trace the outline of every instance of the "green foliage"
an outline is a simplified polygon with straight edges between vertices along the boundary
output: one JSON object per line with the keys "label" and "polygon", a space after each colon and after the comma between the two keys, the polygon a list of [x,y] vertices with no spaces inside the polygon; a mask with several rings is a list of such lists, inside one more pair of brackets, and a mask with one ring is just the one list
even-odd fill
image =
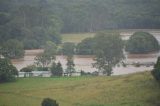
{"label": "green foliage", "polygon": [[93,67],[97,68],[99,71],[100,72],[104,73],[102,74],[107,74],[109,77],[112,73],[112,67],[113,67],[117,64],[122,60],[124,56],[123,55],[123,42],[120,37],[120,35],[116,34],[109,34],[104,32],[101,32],[97,33],[97,34],[94,39],[95,39],[95,43],[94,52],[96,57],[95,58],[96,63],[93,64]]}
{"label": "green foliage", "polygon": [[61,21],[58,17],[58,16],[54,14],[54,10],[51,11],[51,9],[49,5],[50,3],[46,0],[43,1],[43,3],[39,0],[28,1],[22,0],[19,1],[15,0],[9,1],[11,0],[5,0],[1,1],[0,2],[0,43],[2,43],[7,40],[11,39],[15,39],[23,41],[25,49],[28,49],[39,48],[43,45],[44,45],[47,40],[51,40],[55,42],[55,43],[59,43],[61,42],[61,38],[59,33],[61,29],[62,26]]}
{"label": "green foliage", "polygon": [[44,47],[44,52],[40,54],[38,54],[35,58],[35,62],[36,60],[35,64],[40,68],[37,69],[42,71],[43,70],[48,70],[48,65],[55,60],[56,57],[55,56],[57,52],[57,48],[56,44],[50,41],[47,41],[45,46]]}
{"label": "green foliage", "polygon": [[62,49],[62,53],[65,55],[70,56],[74,55],[75,51],[75,44],[70,42],[67,42],[63,44]]}
{"label": "green foliage", "polygon": [[93,32],[101,30],[110,29],[116,29],[118,28],[125,29],[148,28],[155,28],[160,26],[160,20],[158,19],[159,15],[158,11],[160,7],[159,8],[160,1],[156,0],[147,0],[147,2],[144,0],[96,0],[86,0],[77,0],[75,1],[71,0],[65,1],[67,0],[55,1],[54,1],[50,0],[52,1],[52,5],[56,6],[56,12],[62,20],[64,25],[63,26],[62,31],[65,32]]}
{"label": "green foliage", "polygon": [[53,59],[55,59],[55,55],[57,54],[57,47],[55,43],[51,41],[47,41],[44,47],[44,53],[48,54],[48,55],[52,56]]}
{"label": "green foliage", "polygon": [[37,71],[49,71],[49,67],[46,67],[38,66],[34,69]]}
{"label": "green foliage", "polygon": [[63,72],[63,69],[61,63],[59,61],[57,64],[54,62],[53,62],[51,67],[50,68],[51,71],[53,76],[62,76]]}
{"label": "green foliage", "polygon": [[159,56],[155,65],[154,66],[154,70],[153,68],[152,74],[156,80],[160,82],[160,58]]}
{"label": "green foliage", "polygon": [[[159,12],[160,6],[159,8],[160,0],[147,0],[147,2],[144,0],[98,0],[99,1],[93,0],[75,0],[77,1],[71,0],[59,0],[61,1],[55,0],[31,0],[26,2],[26,0],[1,0],[0,3],[0,43],[2,43],[9,39],[16,39],[24,41],[24,47],[28,49],[36,48],[40,48],[48,40],[54,41],[56,44],[61,43],[61,39],[60,32],[93,32],[101,30],[110,29],[115,29],[119,28],[123,29],[128,28],[154,28],[158,29],[160,27]],[[32,39],[36,40],[30,43]]]}
{"label": "green foliage", "polygon": [[31,49],[40,48],[39,43],[37,40],[31,39],[24,39],[23,43],[24,45],[24,49],[28,49],[26,50]]}
{"label": "green foliage", "polygon": [[35,70],[36,66],[34,65],[30,65],[26,67],[25,67],[20,70],[20,72],[31,72]]}
{"label": "green foliage", "polygon": [[2,54],[4,57],[11,58],[19,58],[24,56],[24,48],[22,43],[15,39],[11,39],[9,40],[3,44],[2,49]]}
{"label": "green foliage", "polygon": [[9,14],[8,14],[4,12],[0,12],[0,25],[5,25],[8,21],[9,23],[10,18],[9,20]]}
{"label": "green foliage", "polygon": [[76,53],[82,55],[92,55],[93,54],[93,50],[94,44],[95,43],[93,38],[87,38],[83,40],[79,43],[78,44],[76,47]]}
{"label": "green foliage", "polygon": [[146,53],[156,51],[160,50],[159,49],[159,44],[156,38],[152,35],[146,32],[135,32],[130,38],[127,43],[126,46],[126,51],[128,51],[130,53]]}
{"label": "green foliage", "polygon": [[75,67],[74,69],[75,65],[73,60],[73,56],[68,56],[67,59],[67,65],[66,63],[67,67],[66,71],[69,75],[70,77],[71,75],[72,74],[70,73],[75,72]]}
{"label": "green foliage", "polygon": [[46,67],[48,67],[48,66],[54,58],[52,58],[52,56],[46,53],[40,53],[42,54],[38,54],[35,58],[35,62],[36,60],[35,64],[39,67],[42,67],[42,69]]}
{"label": "green foliage", "polygon": [[57,101],[49,98],[48,98],[44,98],[41,104],[41,106],[58,106],[60,105],[56,102]]}
{"label": "green foliage", "polygon": [[9,60],[5,58],[1,59],[3,58],[0,58],[0,82],[5,82],[14,81],[16,77],[17,75],[18,77],[18,69],[17,71],[16,67],[14,67],[10,61],[11,60]]}

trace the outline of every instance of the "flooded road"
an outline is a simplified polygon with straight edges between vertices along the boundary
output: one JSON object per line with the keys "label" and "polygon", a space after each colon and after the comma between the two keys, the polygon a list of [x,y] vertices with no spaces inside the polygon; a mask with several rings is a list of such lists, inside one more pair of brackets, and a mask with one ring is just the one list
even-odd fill
{"label": "flooded road", "polygon": [[[92,66],[93,62],[94,64],[93,57],[94,56],[89,55],[75,55],[74,57],[75,69],[78,71],[82,70],[86,72],[93,72],[98,70],[94,68]],[[141,62],[139,63],[152,62],[156,63],[157,58],[160,54],[160,52],[156,53],[144,54],[129,54],[125,53],[125,55],[126,59],[124,60],[126,63]],[[28,65],[34,64],[34,59],[36,55],[44,51],[40,49],[37,50],[27,50],[26,49],[24,58],[20,59],[13,59],[12,62],[17,68],[19,70],[24,67]],[[145,66],[135,67],[131,65],[130,65],[126,67],[121,66],[113,68],[113,75],[119,75],[132,73],[144,71],[148,71],[154,68],[152,67],[154,66],[147,67]],[[56,56],[56,61],[59,62],[57,61],[61,62],[62,65],[64,70],[66,69],[66,57],[64,56],[58,56],[60,55]],[[122,34],[121,32],[122,38],[123,39],[125,39],[126,40],[130,38],[128,37],[134,33],[132,32],[123,32]],[[152,34],[156,37],[159,42],[160,42],[160,31],[156,31],[158,32],[149,32]]]}

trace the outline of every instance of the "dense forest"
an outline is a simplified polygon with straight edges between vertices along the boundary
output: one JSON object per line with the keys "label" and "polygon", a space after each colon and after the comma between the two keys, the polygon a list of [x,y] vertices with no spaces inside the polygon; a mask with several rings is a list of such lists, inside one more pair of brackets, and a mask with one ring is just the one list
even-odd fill
{"label": "dense forest", "polygon": [[60,33],[84,32],[93,32],[108,29],[116,29],[139,28],[160,28],[160,12],[159,14],[160,6],[160,0],[0,0],[0,42],[1,44],[5,42],[10,39],[16,39],[22,42],[26,49],[38,48],[42,46],[48,40],[54,41],[56,43],[61,43]]}

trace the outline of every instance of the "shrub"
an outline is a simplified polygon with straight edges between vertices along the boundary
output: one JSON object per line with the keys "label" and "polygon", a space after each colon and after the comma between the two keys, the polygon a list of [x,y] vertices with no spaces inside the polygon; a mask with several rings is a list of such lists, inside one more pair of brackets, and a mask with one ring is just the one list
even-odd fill
{"label": "shrub", "polygon": [[79,43],[78,44],[76,47],[76,53],[80,55],[93,55],[93,51],[94,43],[95,43],[93,38],[87,38],[83,40]]}
{"label": "shrub", "polygon": [[160,50],[159,49],[159,44],[157,40],[154,36],[149,33],[145,32],[135,32],[130,38],[126,44],[126,51],[130,53],[146,53],[156,51]]}
{"label": "shrub", "polygon": [[62,51],[63,55],[68,55],[66,56],[71,55],[72,55],[76,52],[74,51],[75,49],[75,44],[70,42],[67,42],[63,44],[62,47]]}
{"label": "shrub", "polygon": [[49,98],[44,98],[41,104],[41,106],[59,106],[58,102],[57,104],[56,102],[57,101]]}
{"label": "shrub", "polygon": [[0,82],[5,82],[14,81],[16,77],[17,75],[18,77],[18,69],[17,71],[16,67],[14,67],[10,61],[10,60],[3,58],[5,59],[0,58]]}
{"label": "shrub", "polygon": [[30,65],[26,67],[25,67],[20,70],[22,72],[32,72],[36,67],[34,65]]}
{"label": "shrub", "polygon": [[53,76],[62,76],[63,74],[63,69],[61,63],[59,61],[57,64],[54,62],[53,62],[51,67],[50,68],[51,72]]}
{"label": "shrub", "polygon": [[39,71],[48,71],[50,69],[47,67],[36,67],[36,70]]}
{"label": "shrub", "polygon": [[160,58],[159,56],[155,65],[154,66],[154,70],[153,68],[152,74],[157,81],[160,81]]}
{"label": "shrub", "polygon": [[24,56],[24,50],[23,43],[22,43],[19,41],[15,39],[11,39],[9,40],[3,44],[2,49],[2,54],[4,57],[11,58],[20,58]]}

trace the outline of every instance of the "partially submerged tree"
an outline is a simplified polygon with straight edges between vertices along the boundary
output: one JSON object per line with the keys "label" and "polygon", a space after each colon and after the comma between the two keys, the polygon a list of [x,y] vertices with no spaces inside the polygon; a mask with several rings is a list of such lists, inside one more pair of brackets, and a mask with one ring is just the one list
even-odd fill
{"label": "partially submerged tree", "polygon": [[[54,58],[51,58],[53,57],[46,53],[42,53],[40,54],[35,57],[35,62],[36,60],[35,64],[39,67],[43,67],[41,68],[44,69],[47,67],[48,67],[48,66],[52,61]],[[42,70],[41,69],[41,71],[42,71]]]}
{"label": "partially submerged tree", "polygon": [[70,73],[75,72],[75,67],[74,69],[75,65],[73,60],[73,56],[68,56],[67,59],[67,65],[66,63],[67,67],[66,71],[69,75],[70,77],[71,75],[72,74]]}
{"label": "partially submerged tree", "polygon": [[70,56],[71,54],[71,56],[74,55],[75,51],[74,53],[75,45],[76,44],[69,42],[67,42],[63,44],[62,47],[62,51],[63,55],[65,55]]}
{"label": "partially submerged tree", "polygon": [[57,46],[54,42],[50,41],[47,41],[44,47],[44,53],[46,53],[50,55],[51,57],[52,55],[52,59],[53,57],[54,59],[57,52]]}
{"label": "partially submerged tree", "polygon": [[76,49],[76,53],[82,55],[93,55],[93,51],[94,43],[95,43],[93,38],[87,38],[81,41],[81,42],[77,44]]}
{"label": "partially submerged tree", "polygon": [[123,52],[122,48],[123,50],[123,43],[120,37],[120,35],[116,34],[108,34],[104,32],[99,32],[101,33],[97,33],[97,34],[94,39],[95,39],[95,48],[94,46],[95,59],[93,59],[97,62],[93,64],[93,67],[97,68],[99,71],[100,72],[104,73],[102,74],[107,74],[107,76],[110,76],[112,73],[112,68],[117,64],[124,58]]}
{"label": "partially submerged tree", "polygon": [[159,44],[157,40],[152,34],[145,32],[135,32],[130,38],[127,43],[126,46],[126,51],[130,53],[145,53],[157,51],[159,50]]}
{"label": "partially submerged tree", "polygon": [[74,52],[75,48],[75,44],[70,42],[67,42],[63,44],[62,48],[62,52],[65,56],[66,54],[67,60],[67,65],[66,63],[67,66],[66,71],[69,75],[70,77],[71,75],[71,73],[75,71],[74,66],[75,66],[74,61],[73,54],[74,56],[75,50]]}
{"label": "partially submerged tree", "polygon": [[45,46],[44,48],[44,52],[40,54],[38,54],[35,58],[35,62],[36,60],[35,64],[39,67],[42,67],[42,69],[46,69],[44,68],[48,67],[49,64],[51,64],[51,62],[55,60],[56,57],[55,56],[57,51],[57,47],[53,42],[49,41],[48,41]]}
{"label": "partially submerged tree", "polygon": [[1,51],[3,56],[9,58],[20,58],[24,56],[24,49],[23,44],[19,41],[15,39],[11,39],[9,40],[3,44],[2,49]]}
{"label": "partially submerged tree", "polygon": [[10,60],[9,60],[5,58],[0,58],[0,82],[6,82],[13,81],[17,78],[15,77],[18,76],[18,69],[17,71],[16,67],[13,66]]}
{"label": "partially submerged tree", "polygon": [[53,76],[62,76],[63,74],[63,69],[61,63],[59,61],[57,64],[54,62],[53,62],[51,67],[50,68],[51,72]]}

